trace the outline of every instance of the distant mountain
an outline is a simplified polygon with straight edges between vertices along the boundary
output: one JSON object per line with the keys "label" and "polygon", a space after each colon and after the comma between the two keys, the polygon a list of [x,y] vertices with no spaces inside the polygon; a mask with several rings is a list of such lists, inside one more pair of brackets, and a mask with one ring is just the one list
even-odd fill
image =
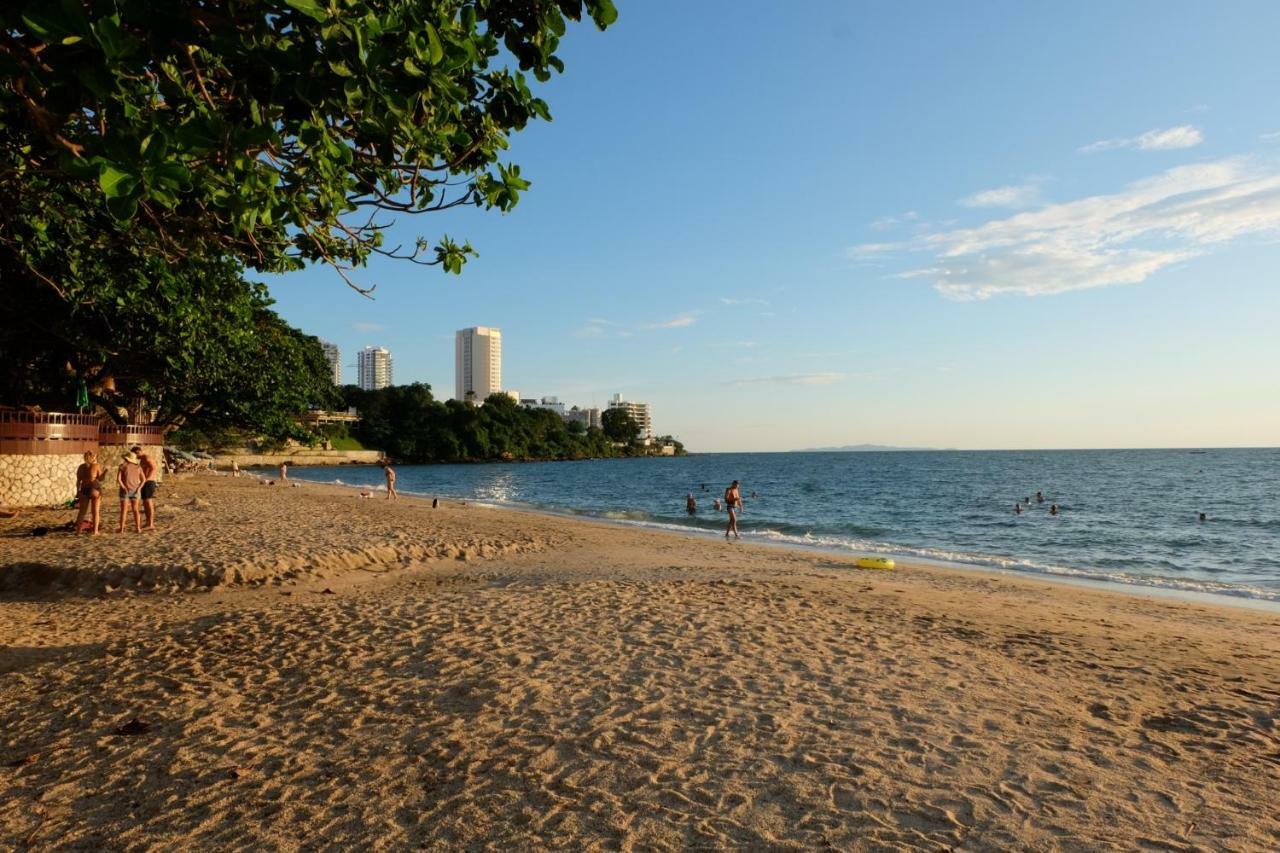
{"label": "distant mountain", "polygon": [[920,447],[904,447],[870,444],[859,444],[834,447],[823,447],[798,449],[791,452],[889,452],[912,451],[925,451],[938,450],[938,448]]}

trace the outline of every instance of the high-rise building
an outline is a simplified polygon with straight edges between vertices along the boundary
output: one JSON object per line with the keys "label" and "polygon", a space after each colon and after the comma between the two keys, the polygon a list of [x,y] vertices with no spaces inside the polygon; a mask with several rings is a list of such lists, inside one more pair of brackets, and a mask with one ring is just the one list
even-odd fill
{"label": "high-rise building", "polygon": [[490,395],[502,391],[501,367],[502,355],[502,342],[500,329],[487,327],[473,327],[457,331],[455,336],[456,378],[455,399],[462,401],[473,400],[480,404]]}
{"label": "high-rise building", "polygon": [[332,379],[334,385],[342,385],[342,370],[340,349],[336,345],[320,339],[321,347],[329,363],[331,371]]}
{"label": "high-rise building", "polygon": [[640,427],[642,438],[652,438],[652,428],[650,406],[647,402],[624,401],[619,393],[615,395],[608,403],[608,409],[624,409]]}
{"label": "high-rise building", "polygon": [[358,361],[357,366],[358,384],[361,389],[368,390],[377,390],[393,384],[392,369],[392,359],[389,350],[381,347],[367,346],[357,354]]}

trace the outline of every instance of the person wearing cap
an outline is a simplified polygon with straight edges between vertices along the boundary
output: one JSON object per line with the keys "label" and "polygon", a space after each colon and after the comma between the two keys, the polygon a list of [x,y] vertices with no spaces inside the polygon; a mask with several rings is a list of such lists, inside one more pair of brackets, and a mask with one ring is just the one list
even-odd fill
{"label": "person wearing cap", "polygon": [[143,513],[146,521],[143,530],[155,530],[155,508],[154,497],[159,484],[156,478],[158,467],[156,463],[145,451],[141,445],[136,445],[130,449],[137,457],[145,478],[140,494]]}
{"label": "person wearing cap", "polygon": [[140,494],[146,478],[137,455],[131,450],[124,455],[123,460],[117,471],[116,483],[119,489],[120,511],[117,533],[123,533],[127,510],[132,512],[136,531],[140,533],[142,529],[139,502]]}

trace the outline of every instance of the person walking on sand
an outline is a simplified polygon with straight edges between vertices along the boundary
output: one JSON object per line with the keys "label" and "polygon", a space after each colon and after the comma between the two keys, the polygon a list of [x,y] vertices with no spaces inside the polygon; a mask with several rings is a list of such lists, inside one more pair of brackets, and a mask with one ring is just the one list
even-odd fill
{"label": "person walking on sand", "polygon": [[282,482],[288,482],[288,461],[282,461],[279,466],[279,477]]}
{"label": "person walking on sand", "polygon": [[124,455],[123,460],[117,471],[116,482],[119,489],[120,511],[117,533],[123,533],[127,510],[132,512],[136,532],[142,533],[141,518],[139,504],[140,493],[145,479],[138,457],[130,450]]}
{"label": "person walking on sand", "polygon": [[231,463],[231,475],[235,478],[240,478],[240,469],[238,465],[238,460],[233,459]]}
{"label": "person walking on sand", "polygon": [[[79,505],[79,512],[74,528],[76,532],[85,532],[98,536],[100,527],[101,479],[103,470],[96,460],[96,452],[88,451],[83,454],[84,462],[77,468],[76,481],[76,492]],[[91,522],[86,523],[91,512]]]}
{"label": "person walking on sand", "polygon": [[396,474],[389,462],[383,464],[386,480],[387,500],[393,500],[398,498],[398,494],[395,487],[396,478]]}
{"label": "person walking on sand", "polygon": [[146,522],[143,528],[145,530],[155,530],[155,504],[154,499],[159,483],[157,479],[158,467],[156,463],[140,445],[130,449],[138,457],[145,479],[140,492],[143,514]]}
{"label": "person walking on sand", "polygon": [[732,533],[735,539],[740,539],[737,522],[737,516],[742,506],[742,501],[739,489],[739,482],[735,479],[725,491],[724,500],[725,507],[728,514],[728,523],[725,535],[727,541]]}

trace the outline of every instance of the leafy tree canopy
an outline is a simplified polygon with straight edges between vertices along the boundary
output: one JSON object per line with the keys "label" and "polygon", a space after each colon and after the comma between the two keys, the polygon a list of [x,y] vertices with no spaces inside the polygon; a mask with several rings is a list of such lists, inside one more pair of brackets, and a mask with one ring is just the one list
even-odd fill
{"label": "leafy tree canopy", "polygon": [[91,399],[116,420],[178,425],[193,417],[212,427],[237,426],[277,437],[295,431],[295,416],[311,405],[327,405],[333,397],[328,366],[317,341],[288,326],[271,310],[265,287],[245,281],[238,264],[221,256],[194,255],[185,263],[169,264],[145,243],[111,239],[116,224],[95,199],[64,185],[53,185],[12,229],[56,286],[29,275],[13,256],[0,252],[0,276],[7,308],[0,323],[0,401],[66,411],[74,403],[78,383],[84,380]]}
{"label": "leafy tree canopy", "polygon": [[610,440],[629,444],[633,442],[639,437],[641,430],[640,426],[625,409],[613,408],[602,412],[601,423],[604,433]]}
{"label": "leafy tree canopy", "polygon": [[[10,0],[0,5],[0,194],[13,217],[39,203],[32,196],[41,184],[69,184],[84,198],[94,197],[122,227],[109,235],[145,243],[171,262],[222,253],[258,271],[285,271],[315,260],[331,264],[345,276],[377,251],[458,272],[472,247],[443,237],[404,249],[383,244],[385,216],[438,211],[464,204],[509,211],[529,185],[517,166],[500,160],[509,136],[535,118],[550,119],[547,104],[531,92],[526,73],[543,82],[564,67],[556,52],[567,23],[588,16],[602,29],[617,18],[612,0]],[[10,254],[10,267],[24,267],[64,288],[11,233],[0,218],[0,250]]]}

